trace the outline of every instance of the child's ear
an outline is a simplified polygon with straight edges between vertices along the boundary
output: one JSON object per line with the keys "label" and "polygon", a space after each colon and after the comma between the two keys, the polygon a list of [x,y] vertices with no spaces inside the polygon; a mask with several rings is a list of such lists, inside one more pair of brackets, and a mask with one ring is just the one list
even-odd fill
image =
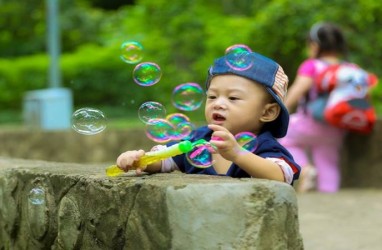
{"label": "child's ear", "polygon": [[275,120],[278,116],[281,110],[281,107],[276,103],[270,103],[266,104],[263,110],[263,113],[261,117],[260,116],[260,121],[265,122],[271,122]]}

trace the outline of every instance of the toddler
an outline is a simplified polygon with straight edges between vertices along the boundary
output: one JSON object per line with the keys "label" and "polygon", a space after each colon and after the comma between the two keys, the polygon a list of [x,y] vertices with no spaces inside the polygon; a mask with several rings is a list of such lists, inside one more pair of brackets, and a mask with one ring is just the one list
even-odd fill
{"label": "toddler", "polygon": [[[212,154],[213,166],[206,168],[199,168],[189,163],[184,154],[169,158],[165,160],[151,164],[141,169],[137,169],[138,174],[143,170],[150,173],[178,170],[185,173],[196,174],[221,175],[235,177],[249,177],[275,180],[292,184],[299,176],[300,168],[291,155],[276,139],[285,136],[288,128],[289,114],[283,102],[288,87],[288,79],[280,65],[268,58],[255,52],[246,54],[246,61],[250,62],[249,66],[244,68],[231,67],[227,61],[227,55],[217,59],[209,69],[206,83],[207,95],[205,106],[205,117],[208,125],[196,129],[188,140],[193,141],[204,139],[210,142],[217,151]],[[117,159],[117,166],[126,171],[133,169],[134,162],[138,160],[146,153],[142,150],[134,150],[122,153]],[[235,135],[241,132],[250,132],[256,135],[257,145],[253,152],[248,151],[235,139]],[[171,142],[167,146],[171,145],[177,142]]]}

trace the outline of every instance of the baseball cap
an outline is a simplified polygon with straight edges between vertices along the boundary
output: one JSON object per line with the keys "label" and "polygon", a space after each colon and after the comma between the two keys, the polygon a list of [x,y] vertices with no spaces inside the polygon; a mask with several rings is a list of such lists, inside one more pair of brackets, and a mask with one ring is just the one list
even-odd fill
{"label": "baseball cap", "polygon": [[228,54],[215,60],[213,64],[209,69],[206,84],[206,88],[208,89],[212,78],[218,75],[233,74],[239,76],[244,77],[257,83],[262,84],[279,105],[281,108],[279,116],[273,121],[265,124],[263,128],[270,131],[274,137],[281,138],[285,136],[288,130],[289,118],[289,113],[284,104],[284,99],[287,92],[288,82],[288,78],[280,65],[271,59],[255,52],[245,52],[247,53],[235,54]]}

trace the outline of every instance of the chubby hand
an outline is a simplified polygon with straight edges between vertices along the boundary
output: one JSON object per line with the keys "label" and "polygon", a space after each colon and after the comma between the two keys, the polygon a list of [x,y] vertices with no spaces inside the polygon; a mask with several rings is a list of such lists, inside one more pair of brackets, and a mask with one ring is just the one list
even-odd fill
{"label": "chubby hand", "polygon": [[211,138],[210,143],[214,145],[216,148],[218,153],[227,160],[234,162],[235,159],[240,152],[245,151],[237,141],[233,134],[231,133],[225,128],[221,126],[213,124],[208,125],[208,127],[214,131]]}
{"label": "chubby hand", "polygon": [[127,172],[128,171],[134,169],[136,169],[137,174],[140,174],[144,168],[137,168],[134,166],[134,162],[135,163],[140,160],[140,159],[145,153],[145,151],[143,150],[135,150],[131,151],[127,151],[121,154],[117,159],[116,163],[118,167]]}

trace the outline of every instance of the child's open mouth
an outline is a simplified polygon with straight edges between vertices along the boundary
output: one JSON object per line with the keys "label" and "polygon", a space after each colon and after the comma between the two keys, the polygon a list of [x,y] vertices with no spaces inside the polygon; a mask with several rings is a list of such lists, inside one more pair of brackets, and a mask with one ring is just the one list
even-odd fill
{"label": "child's open mouth", "polygon": [[213,118],[214,121],[222,122],[226,120],[227,119],[223,116],[219,114],[213,114],[212,118]]}

